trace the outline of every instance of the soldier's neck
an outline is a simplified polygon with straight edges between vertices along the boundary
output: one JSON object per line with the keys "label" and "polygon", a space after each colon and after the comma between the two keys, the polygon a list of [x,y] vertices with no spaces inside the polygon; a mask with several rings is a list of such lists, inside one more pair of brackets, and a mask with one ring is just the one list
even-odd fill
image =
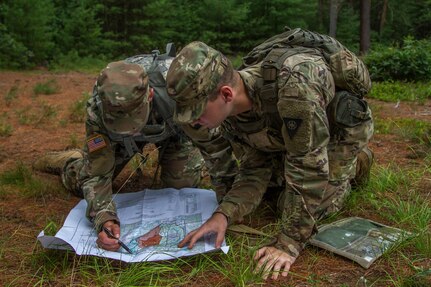
{"label": "soldier's neck", "polygon": [[251,110],[253,105],[252,101],[248,95],[243,81],[238,72],[235,72],[234,77],[236,77],[236,84],[234,88],[234,92],[235,96],[234,105],[231,115],[236,115]]}

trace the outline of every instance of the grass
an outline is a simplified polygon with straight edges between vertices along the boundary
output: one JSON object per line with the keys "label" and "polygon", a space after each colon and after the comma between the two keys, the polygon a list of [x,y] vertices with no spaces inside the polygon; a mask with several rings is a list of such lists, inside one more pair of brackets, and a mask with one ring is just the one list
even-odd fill
{"label": "grass", "polygon": [[399,135],[402,139],[411,141],[412,143],[424,145],[431,148],[431,122],[426,121],[422,120],[412,119],[381,119],[377,117],[374,119],[375,125],[375,132],[381,134],[392,134]]}
{"label": "grass", "polygon": [[86,104],[88,100],[91,96],[90,93],[86,92],[88,93],[83,93],[81,99],[78,100],[72,104],[69,108],[69,119],[73,122],[84,122],[86,118]]}
{"label": "grass", "polygon": [[[373,170],[370,182],[366,187],[353,193],[348,199],[346,205],[346,209],[352,213],[367,214],[379,214],[383,222],[389,222],[389,224],[407,231],[411,233],[411,235],[398,242],[384,254],[381,260],[385,261],[389,264],[398,264],[390,270],[398,270],[400,261],[392,259],[397,253],[407,265],[414,266],[414,261],[427,261],[428,268],[418,269],[413,268],[407,271],[391,273],[387,272],[387,277],[376,279],[376,281],[390,283],[391,286],[427,286],[431,280],[429,268],[431,255],[431,216],[430,193],[424,195],[416,189],[418,184],[422,182],[427,172],[427,167],[422,167],[416,170],[405,171],[394,165],[387,166],[375,166]],[[423,285],[423,282],[429,282]]]}
{"label": "grass", "polygon": [[70,148],[81,148],[82,146],[81,142],[76,134],[77,133],[71,133],[69,137],[69,141],[67,147]]}
{"label": "grass", "polygon": [[12,101],[16,99],[17,97],[19,86],[15,84],[15,85],[11,87],[7,93],[5,94],[4,98],[6,106],[9,107],[11,105]]}
{"label": "grass", "polygon": [[[3,188],[2,196],[4,197],[8,192],[5,186],[11,186],[20,190],[22,195],[27,198],[32,198],[41,199],[44,201],[52,196],[57,193],[56,188],[55,190],[56,185],[46,180],[34,175],[30,168],[22,162],[18,162],[14,168],[6,171],[0,174],[0,184]],[[58,189],[58,183],[57,186]]]}
{"label": "grass", "polygon": [[[245,247],[244,240],[232,239],[228,237],[228,243],[231,247],[231,252],[225,255],[219,254],[204,254],[192,257],[186,257],[175,260],[156,262],[147,262],[128,264],[107,259],[84,256],[75,256],[72,252],[53,250],[44,250],[36,246],[31,255],[31,268],[34,272],[28,275],[32,281],[37,283],[32,286],[44,286],[57,278],[75,278],[74,282],[86,286],[189,286],[193,284],[200,286],[206,286],[208,273],[217,279],[221,286],[248,286],[253,283],[263,282],[259,274],[253,273],[254,268],[250,257],[254,251]],[[21,280],[14,285],[12,281],[11,287],[20,285]]]}
{"label": "grass", "polygon": [[35,107],[29,106],[19,109],[15,111],[18,117],[19,123],[23,125],[32,125],[36,126],[42,123],[47,123],[51,120],[55,118],[57,114],[56,107],[50,105],[44,102],[39,102]]}
{"label": "grass", "polygon": [[372,89],[368,97],[377,99],[389,102],[408,101],[416,101],[423,104],[431,95],[431,84],[428,82],[424,83],[420,82],[415,83],[409,82],[374,82]]}
{"label": "grass", "polygon": [[2,112],[4,113],[0,115],[0,137],[6,137],[11,135],[13,131],[13,129],[12,125],[7,122],[9,118],[7,112]]}
{"label": "grass", "polygon": [[56,80],[55,79],[51,79],[42,83],[38,83],[34,86],[33,91],[34,94],[37,95],[43,94],[44,95],[49,95],[58,93],[60,91],[60,87]]}
{"label": "grass", "polygon": [[[76,286],[204,286],[208,282],[215,282],[216,286],[259,286],[265,283],[258,273],[254,273],[253,255],[256,250],[256,244],[251,244],[248,236],[229,236],[225,239],[231,248],[228,254],[206,254],[169,261],[157,262],[146,262],[130,264],[107,259],[85,256],[77,256],[72,252],[53,250],[44,250],[37,243],[33,251],[25,257],[29,258],[19,274],[26,274],[24,279],[17,279],[4,286],[22,286],[23,282],[32,282],[31,286],[47,286],[58,283]],[[431,213],[429,203],[429,195],[425,196],[416,190],[418,184],[427,174],[427,166],[407,172],[394,165],[383,166],[375,165],[368,185],[362,189],[352,193],[346,204],[346,209],[352,215],[379,214],[384,223],[407,230],[415,234],[414,238],[401,242],[381,257],[374,265],[378,266],[385,265],[384,274],[378,273],[376,277],[372,272],[360,278],[357,284],[372,286],[427,286],[430,276],[428,267],[430,255],[430,231]],[[38,184],[30,183],[39,180],[24,164],[20,163],[13,170],[0,174],[0,185],[12,185],[24,191],[23,195],[32,198],[39,198],[46,195],[46,191]],[[332,284],[331,277],[313,273],[313,269],[319,265],[321,251],[307,251],[308,274],[304,275],[304,271],[289,273],[290,283],[283,283],[283,286],[297,286],[295,282],[303,282],[309,286],[328,286]],[[47,218],[45,232],[52,235],[58,230],[60,222]],[[278,223],[265,224],[259,221],[262,231],[272,234],[278,230]],[[263,218],[274,211],[267,206],[263,210],[259,210],[253,215]],[[41,190],[30,194],[24,192],[29,188]],[[338,286],[352,286],[347,284]],[[337,216],[343,216],[342,212]]]}

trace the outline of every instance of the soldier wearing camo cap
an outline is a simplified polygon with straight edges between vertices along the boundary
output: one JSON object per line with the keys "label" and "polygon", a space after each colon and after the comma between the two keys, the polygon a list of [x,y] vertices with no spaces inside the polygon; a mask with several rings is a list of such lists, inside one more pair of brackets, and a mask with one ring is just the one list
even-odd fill
{"label": "soldier wearing camo cap", "polygon": [[[231,142],[240,165],[239,170],[232,187],[222,199],[218,208],[210,219],[199,228],[191,232],[178,245],[192,248],[197,240],[207,233],[217,233],[216,246],[220,246],[228,226],[242,221],[244,216],[251,213],[260,203],[265,193],[271,197],[278,197],[277,206],[282,229],[274,245],[260,248],[254,258],[257,264],[256,270],[263,270],[264,278],[271,274],[274,280],[280,275],[285,276],[303,248],[305,243],[316,230],[316,221],[324,216],[341,208],[343,200],[350,191],[350,181],[354,180],[356,171],[356,180],[367,179],[372,161],[372,153],[366,148],[373,131],[373,124],[369,108],[364,100],[336,90],[334,79],[321,50],[312,48],[280,51],[289,55],[284,57],[277,73],[267,73],[276,77],[271,81],[265,81],[264,74],[272,70],[265,70],[262,60],[237,71],[223,54],[201,42],[192,42],[181,51],[171,65],[167,77],[167,88],[170,95],[176,102],[175,118],[178,122],[196,124],[210,128],[221,126],[226,139]],[[336,98],[342,98],[338,103],[344,103],[346,98],[357,108],[358,118],[352,118],[349,127],[336,123],[329,111]],[[361,63],[365,89],[370,87],[368,73]],[[351,111],[339,107],[335,116],[344,120],[343,111]]]}
{"label": "soldier wearing camo cap", "polygon": [[[97,245],[108,250],[116,250],[120,247],[115,239],[108,238],[106,232],[101,232],[102,226],[107,227],[118,239],[120,235],[120,221],[117,215],[115,204],[112,200],[112,182],[132,157],[142,152],[145,145],[152,143],[158,147],[162,186],[175,188],[196,187],[200,183],[203,160],[199,151],[181,131],[178,125],[172,121],[175,102],[167,96],[165,85],[165,77],[172,58],[165,58],[161,61],[155,61],[153,55],[132,57],[122,61],[110,63],[100,74],[94,87],[93,95],[87,103],[86,142],[82,151],[51,152],[36,161],[33,166],[37,170],[61,173],[63,183],[67,189],[76,195],[85,198],[88,204],[86,215],[94,224],[98,235]],[[215,186],[217,182],[216,174],[213,178]],[[190,127],[191,133],[198,131]],[[210,166],[210,174],[215,175]],[[218,161],[216,155],[214,161]]]}

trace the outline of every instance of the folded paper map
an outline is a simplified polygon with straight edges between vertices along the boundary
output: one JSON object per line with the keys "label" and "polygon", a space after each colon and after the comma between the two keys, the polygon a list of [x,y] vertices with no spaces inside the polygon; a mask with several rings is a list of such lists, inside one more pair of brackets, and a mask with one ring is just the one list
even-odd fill
{"label": "folded paper map", "polygon": [[[185,256],[214,251],[215,235],[208,236],[197,242],[193,249],[178,248],[177,244],[184,238],[186,234],[202,225],[212,214],[217,206],[215,193],[209,190],[189,188],[185,188],[180,190],[169,188],[165,189],[153,190],[148,189],[139,192],[119,194],[114,196],[118,214],[121,221],[121,240],[134,254],[130,254],[122,248],[117,252],[107,251],[98,247],[96,243],[97,235],[92,224],[85,218],[86,201],[82,200],[69,213],[62,228],[53,236],[44,235],[43,231],[39,234],[38,239],[45,248],[73,250],[79,255],[92,255],[121,260],[127,262],[134,262],[164,260]],[[224,241],[220,250],[227,253],[229,249]]]}

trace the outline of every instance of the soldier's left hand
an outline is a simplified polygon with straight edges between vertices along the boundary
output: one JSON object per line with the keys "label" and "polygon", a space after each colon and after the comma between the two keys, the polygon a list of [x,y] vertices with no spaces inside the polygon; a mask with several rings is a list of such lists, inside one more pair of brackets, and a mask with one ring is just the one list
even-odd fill
{"label": "soldier's left hand", "polygon": [[297,258],[292,256],[281,250],[274,247],[263,247],[258,250],[255,255],[254,260],[257,261],[257,265],[255,269],[255,273],[262,272],[263,279],[267,279],[268,275],[272,272],[271,278],[275,280],[278,279],[280,272],[283,277],[286,277],[291,266]]}

